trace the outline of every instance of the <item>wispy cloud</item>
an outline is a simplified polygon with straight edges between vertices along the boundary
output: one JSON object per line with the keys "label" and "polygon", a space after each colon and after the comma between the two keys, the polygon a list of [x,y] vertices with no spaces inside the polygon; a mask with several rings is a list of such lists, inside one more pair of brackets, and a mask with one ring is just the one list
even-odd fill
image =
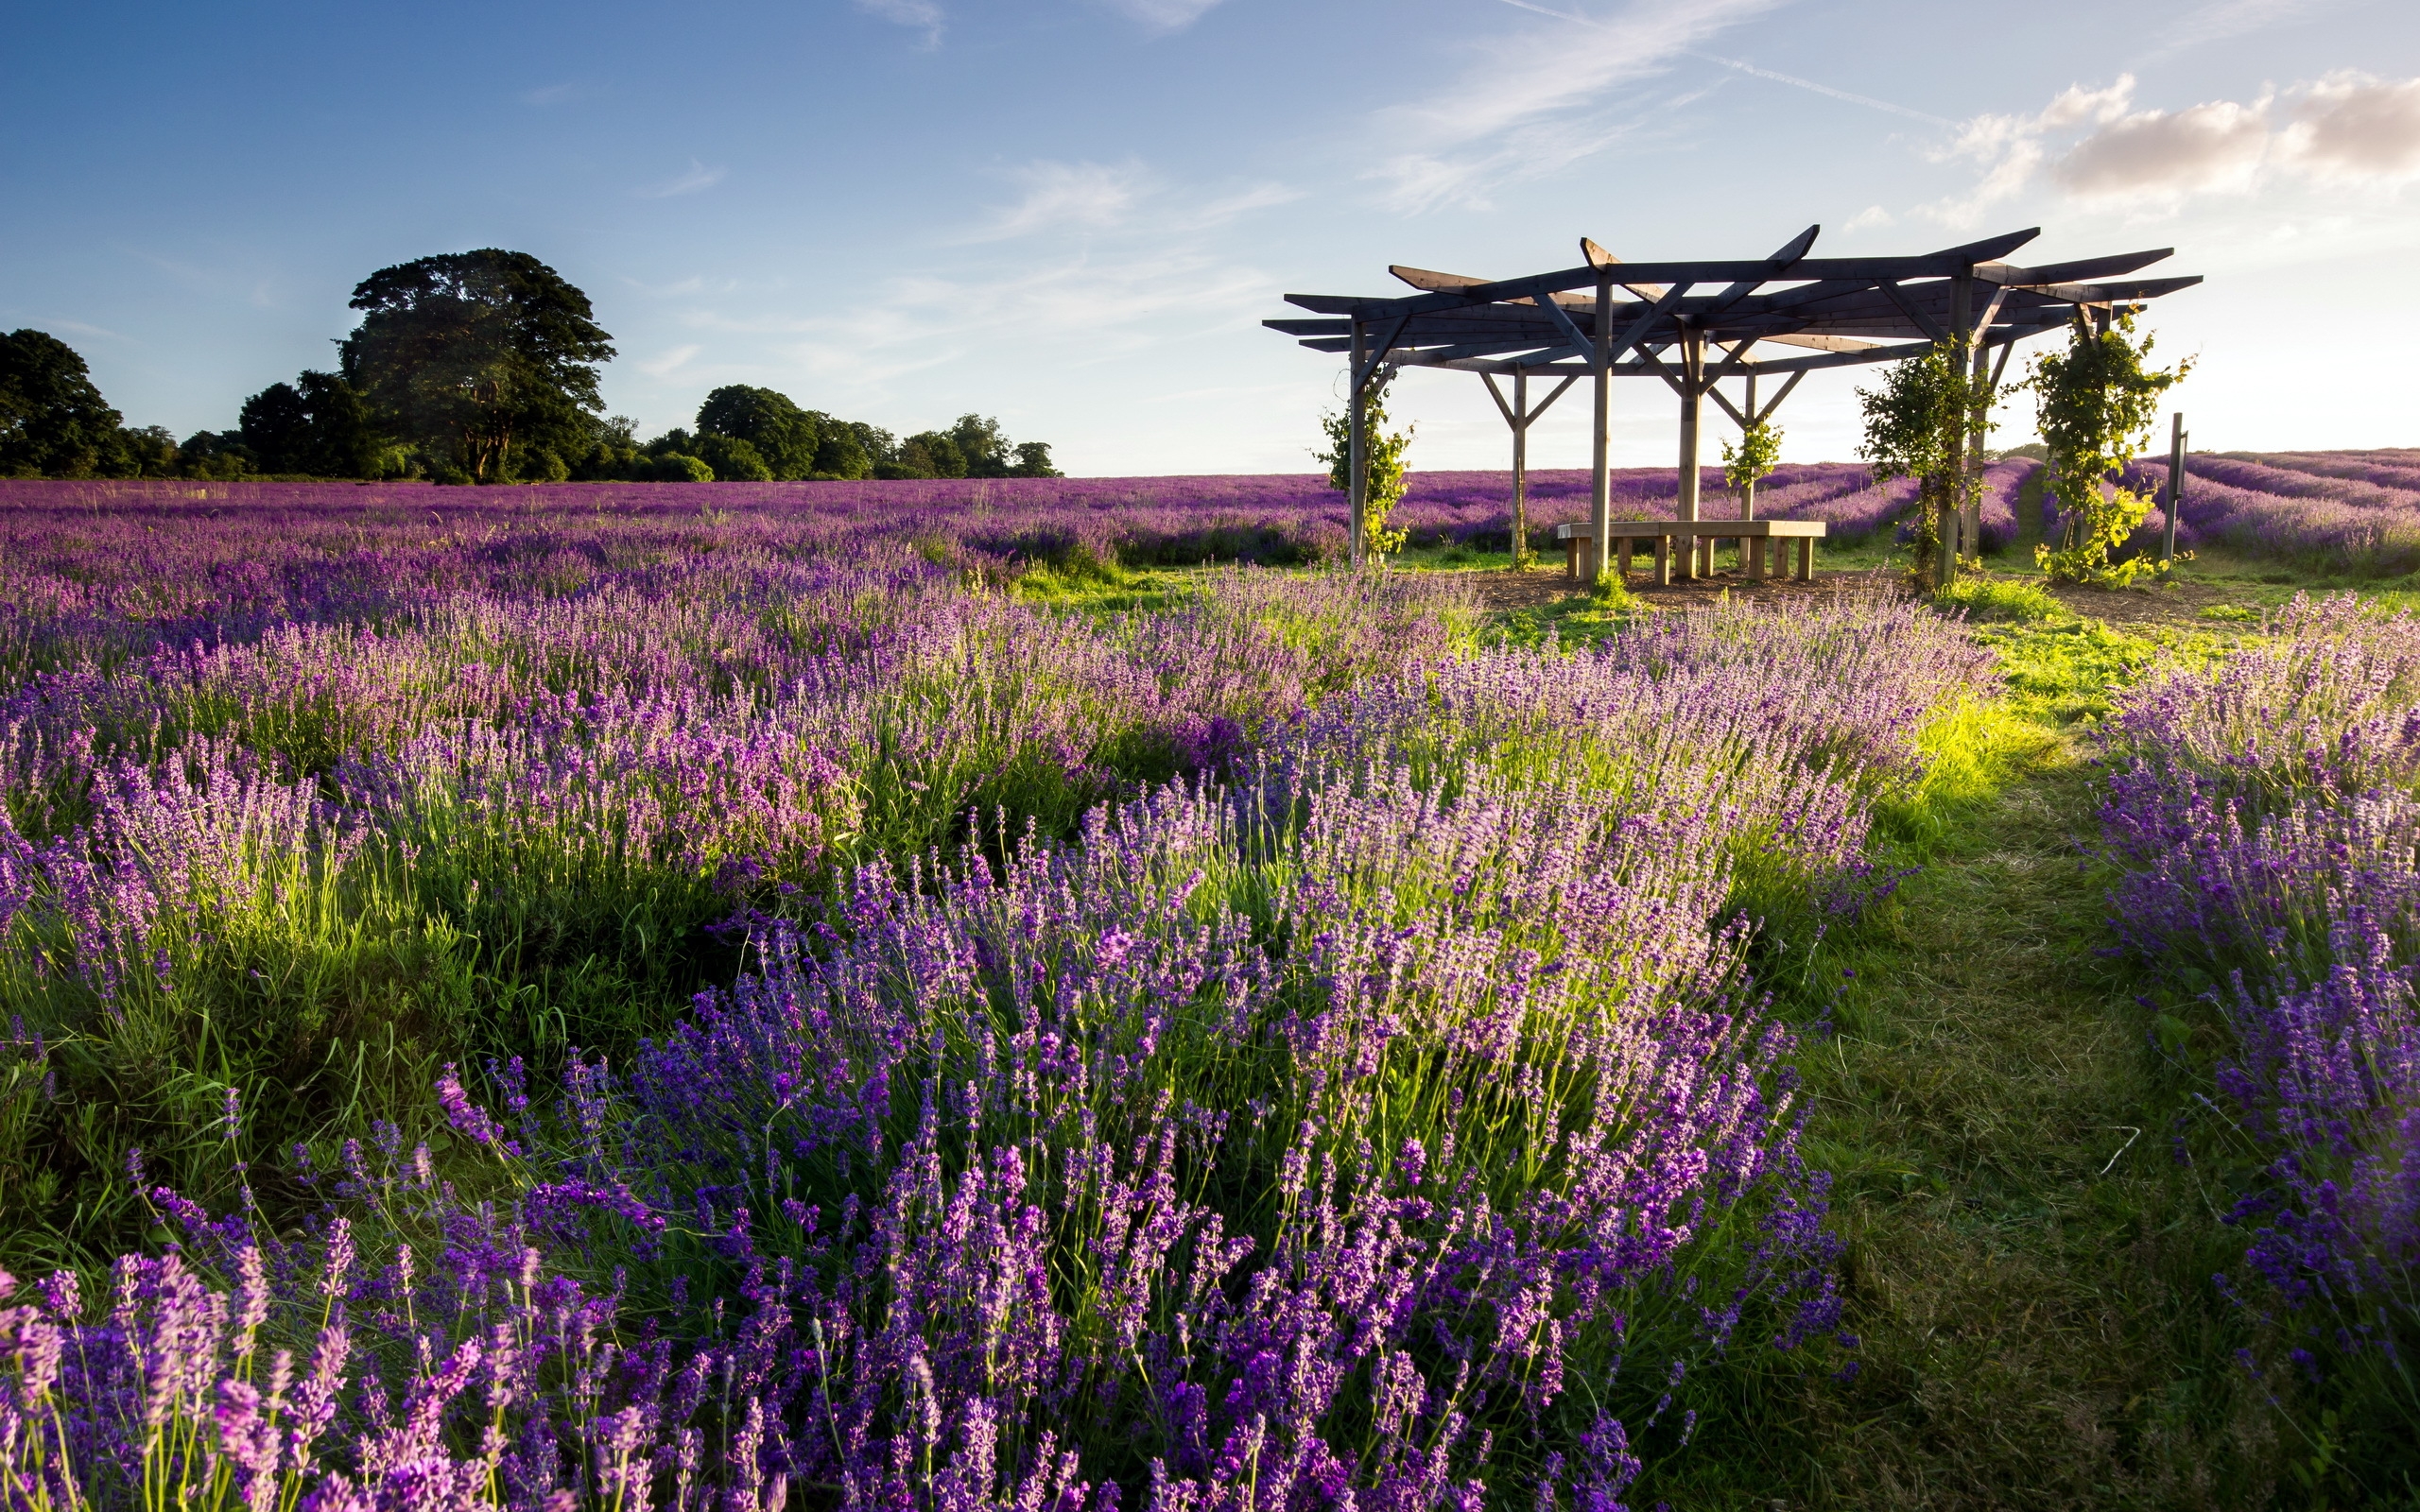
{"label": "wispy cloud", "polygon": [[2194,46],[2232,39],[2310,19],[2341,8],[2344,0],[2212,0],[2162,27],[2160,41],[2148,56],[2154,60],[2169,57]]}
{"label": "wispy cloud", "polygon": [[1155,232],[1192,232],[1221,225],[1253,211],[1300,199],[1305,191],[1281,183],[1264,182],[1205,197],[1164,183],[1136,159],[1115,164],[1035,160],[1007,175],[1026,190],[1016,203],[994,208],[988,219],[957,239],[963,244],[1004,241],[1056,230],[1114,231],[1146,221]]}
{"label": "wispy cloud", "polygon": [[686,344],[672,349],[655,357],[636,362],[635,367],[651,377],[662,378],[667,377],[692,361],[704,349],[699,344]]}
{"label": "wispy cloud", "polygon": [[969,241],[996,241],[1068,225],[1102,230],[1120,223],[1144,189],[1147,176],[1141,163],[1131,159],[1121,164],[1038,160],[1013,171],[1011,177],[1024,185],[1025,193],[1015,204],[996,208],[987,222],[962,238]]}
{"label": "wispy cloud", "polygon": [[922,45],[928,49],[938,47],[942,37],[944,17],[942,8],[933,0],[856,0],[858,9],[878,18],[922,33]]}
{"label": "wispy cloud", "polygon": [[1115,9],[1153,30],[1165,32],[1184,29],[1221,0],[1109,0]]}
{"label": "wispy cloud", "polygon": [[578,87],[568,81],[527,90],[519,96],[521,103],[534,107],[546,107],[569,101],[579,93]]}
{"label": "wispy cloud", "polygon": [[1530,26],[1478,44],[1478,61],[1430,99],[1381,111],[1373,125],[1387,147],[1372,176],[1388,184],[1383,200],[1397,212],[1417,213],[1452,202],[1483,208],[1490,185],[1550,175],[1638,131],[1642,123],[1605,112],[1608,95],[1668,72],[1674,61],[1733,25],[1771,10],[1787,0],[1637,0],[1605,17],[1550,8],[1531,0],[1502,0],[1511,7],[1561,24]]}
{"label": "wispy cloud", "polygon": [[729,170],[722,166],[709,167],[693,157],[688,170],[680,176],[663,182],[639,188],[632,191],[637,197],[645,198],[664,198],[698,193],[722,182]]}
{"label": "wispy cloud", "polygon": [[1765,68],[1742,60],[1690,48],[1687,55],[1759,78],[1786,84],[1835,99],[1935,125],[1949,126],[1956,124],[1944,117],[1795,76]]}

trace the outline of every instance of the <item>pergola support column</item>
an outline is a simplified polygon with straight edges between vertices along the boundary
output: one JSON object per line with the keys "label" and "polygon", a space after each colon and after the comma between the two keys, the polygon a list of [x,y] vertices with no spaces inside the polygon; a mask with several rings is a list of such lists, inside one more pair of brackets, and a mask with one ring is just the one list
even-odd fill
{"label": "pergola support column", "polygon": [[1365,564],[1367,467],[1366,419],[1362,396],[1362,377],[1367,343],[1364,322],[1353,321],[1348,405],[1349,444],[1348,470],[1350,530],[1349,563],[1357,569]]}
{"label": "pergola support column", "polygon": [[1611,274],[1599,268],[1596,284],[1593,359],[1591,519],[1595,555],[1594,572],[1587,575],[1592,585],[1605,574],[1610,555],[1604,548],[1610,535],[1609,444],[1613,354],[1612,299],[1613,283]]}

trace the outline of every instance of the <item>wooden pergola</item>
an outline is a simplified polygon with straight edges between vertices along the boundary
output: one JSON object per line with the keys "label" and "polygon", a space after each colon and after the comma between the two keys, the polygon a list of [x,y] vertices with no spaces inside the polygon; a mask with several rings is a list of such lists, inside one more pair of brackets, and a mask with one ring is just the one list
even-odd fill
{"label": "wooden pergola", "polygon": [[[2171,255],[2172,248],[2026,267],[2004,260],[2038,234],[2038,227],[1913,257],[1809,257],[1821,227],[1810,227],[1766,259],[1624,263],[1584,237],[1582,266],[1496,281],[1394,266],[1390,272],[1423,292],[1394,298],[1288,294],[1288,301],[1319,317],[1265,321],[1316,351],[1349,354],[1351,550],[1357,566],[1366,551],[1367,452],[1362,398],[1372,384],[1406,366],[1479,373],[1512,433],[1516,526],[1524,521],[1528,426],[1582,376],[1594,379],[1592,539],[1600,573],[1611,527],[1608,456],[1612,378],[1660,378],[1680,399],[1678,520],[1699,521],[1701,403],[1708,397],[1741,428],[1769,418],[1810,370],[1902,360],[1945,341],[1971,341],[1975,374],[1997,385],[2015,342],[2081,320],[2097,329],[2151,299],[2201,283],[2200,277],[2125,278]],[[1977,549],[1979,507],[1971,504],[1955,529],[1945,529],[1944,554]],[[1965,446],[1967,465],[1979,465],[1981,415]],[[1542,402],[1529,403],[1532,377],[1556,383]],[[1738,404],[1717,386],[1734,376],[1744,381]],[[1758,379],[1780,382],[1759,404]],[[1742,518],[1753,518],[1753,495],[1742,497]],[[1509,403],[1496,380],[1511,379]]]}

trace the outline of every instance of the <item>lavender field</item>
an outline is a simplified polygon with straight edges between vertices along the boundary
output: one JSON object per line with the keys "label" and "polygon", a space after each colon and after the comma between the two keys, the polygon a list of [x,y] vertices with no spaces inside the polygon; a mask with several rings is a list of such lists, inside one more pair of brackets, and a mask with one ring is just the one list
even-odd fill
{"label": "lavender field", "polygon": [[885,487],[803,507],[792,490],[9,487],[0,503],[0,1503],[44,1507],[1234,1507],[1616,1505],[1756,1380],[1853,1371],[1823,1173],[1802,1159],[1795,1043],[1757,979],[1893,889],[1874,826],[1923,791],[1933,721],[1974,697],[1986,659],[1949,622],[1909,605],[1674,615],[1575,653],[1483,646],[1455,578],[1218,568],[1153,611],[1050,613],[986,585],[1035,538],[1269,528],[1316,545],[1325,501],[1184,500],[1111,512],[1107,485],[1045,484],[1025,512]]}
{"label": "lavender field", "polygon": [[[2369,576],[2401,576],[2420,569],[2420,451],[2391,449],[2360,452],[2194,454],[2187,458],[2185,506],[2178,523],[2178,541],[2183,549],[2210,547],[2306,571]],[[2127,472],[2128,485],[2155,497],[2159,506],[2135,538],[2136,549],[2148,548],[2166,527],[2167,462],[2164,456],[2140,460]]]}

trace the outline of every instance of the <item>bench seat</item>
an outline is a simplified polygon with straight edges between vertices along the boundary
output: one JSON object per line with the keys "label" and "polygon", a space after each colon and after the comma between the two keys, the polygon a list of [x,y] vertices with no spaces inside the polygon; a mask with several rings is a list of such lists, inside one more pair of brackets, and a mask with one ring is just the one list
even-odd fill
{"label": "bench seat", "polygon": [[[1692,545],[1684,573],[1696,576],[1700,560],[1710,576],[1715,541],[1734,539],[1741,543],[1750,582],[1766,580],[1771,541],[1795,544],[1795,578],[1811,582],[1816,541],[1827,535],[1827,523],[1820,521],[1702,519],[1694,521],[1614,521],[1606,531],[1617,549],[1617,573],[1627,581],[1635,544],[1651,541],[1654,558],[1654,582],[1668,586],[1671,580],[1674,541],[1687,538]],[[1596,531],[1589,523],[1578,522],[1558,524],[1556,535],[1565,547],[1567,575],[1574,582],[1591,579],[1596,576]],[[1787,571],[1778,556],[1771,563],[1776,570]]]}

